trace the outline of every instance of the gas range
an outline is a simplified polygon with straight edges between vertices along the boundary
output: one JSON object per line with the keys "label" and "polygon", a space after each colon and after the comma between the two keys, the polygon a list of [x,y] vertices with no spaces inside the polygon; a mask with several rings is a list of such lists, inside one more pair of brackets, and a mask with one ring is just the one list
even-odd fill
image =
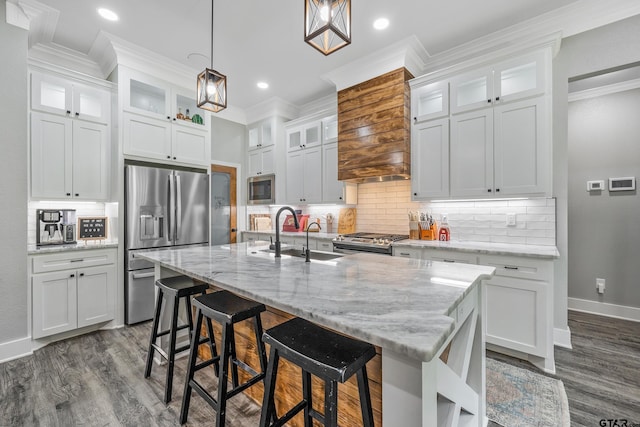
{"label": "gas range", "polygon": [[371,233],[361,232],[342,235],[338,235],[333,241],[334,252],[348,253],[353,252],[371,252],[392,255],[392,243],[401,240],[408,239],[409,235],[401,235],[378,233]]}

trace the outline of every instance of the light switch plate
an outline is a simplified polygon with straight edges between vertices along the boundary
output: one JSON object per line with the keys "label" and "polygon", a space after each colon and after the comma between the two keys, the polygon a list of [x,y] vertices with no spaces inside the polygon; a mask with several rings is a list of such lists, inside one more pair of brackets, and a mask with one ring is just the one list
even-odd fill
{"label": "light switch plate", "polygon": [[591,181],[587,181],[587,191],[601,191],[605,189],[605,184],[604,180],[593,180]]}
{"label": "light switch plate", "polygon": [[509,226],[515,226],[516,224],[516,214],[514,213],[507,213],[506,216],[506,225]]}

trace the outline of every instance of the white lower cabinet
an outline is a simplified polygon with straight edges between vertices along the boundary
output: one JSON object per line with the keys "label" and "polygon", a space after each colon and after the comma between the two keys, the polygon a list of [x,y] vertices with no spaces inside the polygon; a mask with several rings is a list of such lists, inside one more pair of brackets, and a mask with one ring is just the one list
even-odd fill
{"label": "white lower cabinet", "polygon": [[32,337],[36,339],[45,337],[111,320],[115,318],[115,298],[117,281],[116,266],[116,249],[98,249],[92,250],[58,253],[46,255],[36,255],[31,257],[32,310],[33,322]]}
{"label": "white lower cabinet", "polygon": [[551,284],[553,280],[553,265],[551,260],[517,257],[482,255],[479,259],[479,264],[497,267],[495,275],[485,283],[483,296],[486,320],[486,341],[490,348],[498,351],[502,349],[511,350],[527,355],[528,361],[548,372],[554,372],[553,315],[553,294]]}

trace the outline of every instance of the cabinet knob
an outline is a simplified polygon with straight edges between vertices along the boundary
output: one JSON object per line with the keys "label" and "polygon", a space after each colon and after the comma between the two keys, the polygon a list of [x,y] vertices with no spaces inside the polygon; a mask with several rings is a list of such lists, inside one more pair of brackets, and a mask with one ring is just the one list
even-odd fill
{"label": "cabinet knob", "polygon": [[70,110],[66,110],[66,114],[71,114],[71,111]]}
{"label": "cabinet knob", "polygon": [[66,196],[71,196],[71,193],[66,193]]}
{"label": "cabinet knob", "polygon": [[487,102],[490,103],[492,102],[491,99],[488,99]]}
{"label": "cabinet knob", "polygon": [[75,276],[75,274],[70,274],[70,278],[74,278]]}
{"label": "cabinet knob", "polygon": [[417,196],[419,194],[415,193],[414,192],[414,196]]}
{"label": "cabinet knob", "polygon": [[78,117],[79,116],[79,112],[75,112],[75,116]]}
{"label": "cabinet knob", "polygon": [[75,193],[75,197],[79,197],[79,193]]}
{"label": "cabinet knob", "polygon": [[339,200],[343,200],[343,197],[341,196],[340,195]]}
{"label": "cabinet knob", "polygon": [[491,189],[486,190],[490,193],[491,191],[492,193],[492,189]]}
{"label": "cabinet knob", "polygon": [[84,276],[84,273],[80,273],[79,276],[82,277]]}
{"label": "cabinet knob", "polygon": [[167,116],[167,119],[169,120],[172,118],[169,116]]}
{"label": "cabinet knob", "polygon": [[501,190],[498,188],[497,187],[495,191],[498,192]]}
{"label": "cabinet knob", "polygon": [[168,159],[170,159],[172,157],[168,155],[167,158]]}
{"label": "cabinet knob", "polygon": [[499,101],[500,97],[499,96],[494,99],[497,101]]}
{"label": "cabinet knob", "polygon": [[237,232],[237,229],[236,228],[232,228],[231,231],[232,232]]}
{"label": "cabinet knob", "polygon": [[173,160],[176,160],[176,157],[173,157]]}
{"label": "cabinet knob", "polygon": [[414,119],[414,122],[417,122],[417,117],[412,118]]}
{"label": "cabinet knob", "polygon": [[176,121],[176,118],[173,118],[173,121]]}

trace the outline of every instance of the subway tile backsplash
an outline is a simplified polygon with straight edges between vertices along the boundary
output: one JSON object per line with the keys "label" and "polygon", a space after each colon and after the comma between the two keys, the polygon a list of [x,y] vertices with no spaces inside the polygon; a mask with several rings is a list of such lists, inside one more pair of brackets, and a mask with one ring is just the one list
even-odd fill
{"label": "subway tile backsplash", "polygon": [[[443,215],[447,215],[452,240],[539,245],[555,245],[556,229],[556,208],[555,199],[549,198],[508,200],[421,202],[412,202],[410,198],[410,181],[393,181],[389,182],[359,184],[358,189],[357,222],[357,231],[370,231],[400,234],[409,234],[408,211],[429,212],[440,222]],[[507,214],[515,214],[516,226],[506,226]]]}
{"label": "subway tile backsplash", "polygon": [[[45,201],[31,201],[28,205],[28,225],[27,242],[32,245],[36,244],[36,209],[76,209],[76,217],[110,216],[110,223],[108,228],[109,232],[108,238],[112,240],[117,238],[117,227],[112,229],[112,224],[114,220],[113,216],[109,214],[105,214],[107,204],[100,202],[89,202]],[[116,205],[116,213],[112,215],[117,215],[117,203]]]}

